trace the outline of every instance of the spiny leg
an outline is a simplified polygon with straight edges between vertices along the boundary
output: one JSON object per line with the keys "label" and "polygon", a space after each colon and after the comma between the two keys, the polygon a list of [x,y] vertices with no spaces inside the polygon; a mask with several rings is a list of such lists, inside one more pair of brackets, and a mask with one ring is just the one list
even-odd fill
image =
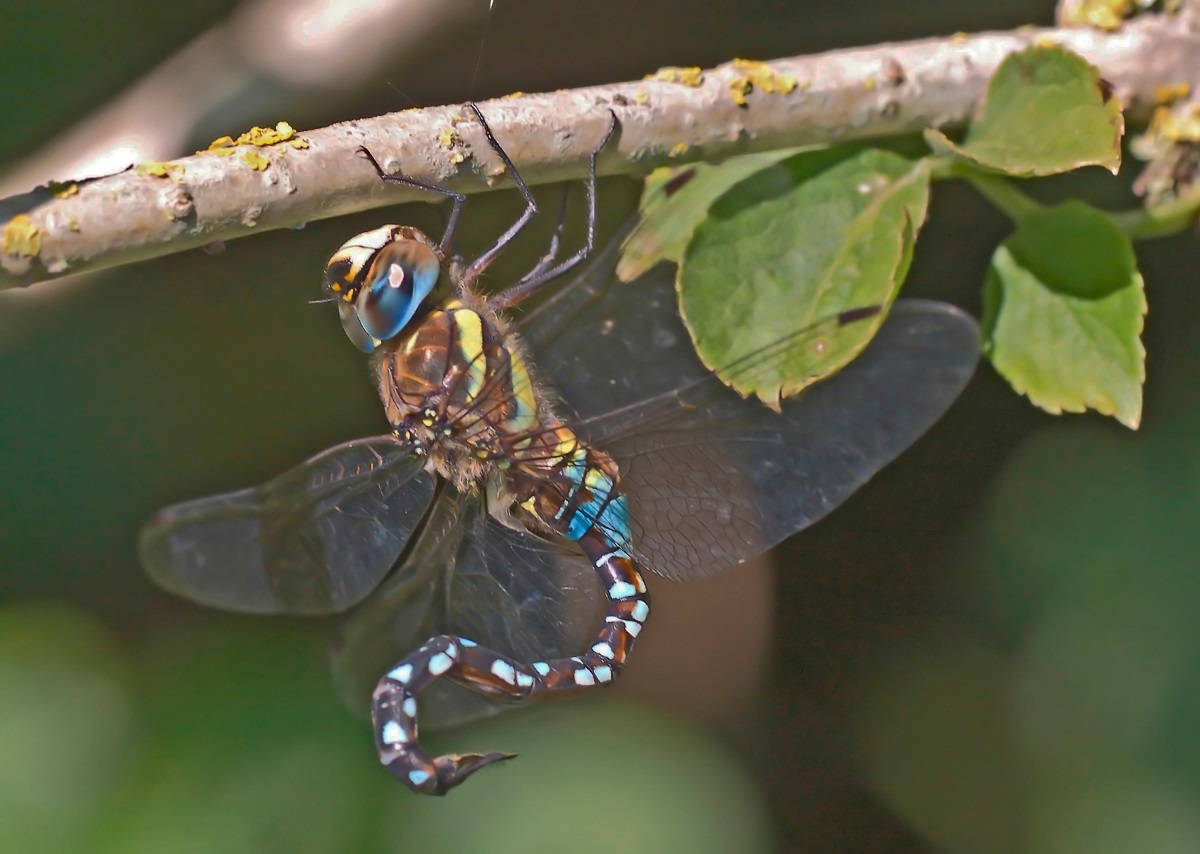
{"label": "spiny leg", "polygon": [[[463,273],[464,285],[473,282],[527,224],[537,212],[537,204],[531,192],[509,157],[496,139],[485,118],[475,103],[468,103],[467,108],[472,111],[481,124],[488,143],[501,159],[526,203],[526,209],[517,220],[496,242],[493,246],[473,262]],[[360,145],[358,151],[365,155],[371,163],[381,180],[443,194],[454,199],[452,211],[443,237],[439,244],[439,250],[443,258],[449,255],[466,198],[464,194],[439,185],[398,174],[387,173],[368,149]]]}
{"label": "spiny leg", "polygon": [[455,200],[438,249],[440,255],[444,260],[450,253],[460,218],[466,199],[466,195],[442,186],[401,175],[386,172],[371,152],[363,145],[356,149],[367,158],[382,181],[426,190],[447,196]]}
{"label": "spiny leg", "polygon": [[538,212],[537,204],[531,192],[511,160],[497,140],[478,106],[468,102],[467,107],[471,110],[479,121],[490,146],[500,158],[526,203],[526,208],[513,225],[500,236],[494,245],[473,261],[462,273],[462,281],[465,287],[471,285],[490,264],[526,226]]}
{"label": "spiny leg", "polygon": [[443,676],[486,696],[515,703],[547,695],[574,694],[611,682],[623,667],[650,611],[644,581],[628,556],[615,550],[597,532],[580,539],[585,551],[593,561],[610,606],[589,650],[580,656],[525,664],[480,646],[467,639],[449,635],[435,636],[382,677],[373,694],[372,719],[380,760],[396,778],[418,793],[442,795],[484,766],[515,756],[507,753],[453,754],[432,757],[419,745],[416,694]]}
{"label": "spiny leg", "polygon": [[585,183],[585,191],[588,214],[585,245],[571,256],[556,265],[552,265],[563,224],[561,217],[552,240],[550,253],[541,260],[538,265],[515,284],[498,295],[493,304],[499,309],[508,308],[526,298],[543,285],[566,273],[587,258],[594,251],[596,215],[596,159],[613,135],[617,125],[617,115],[610,109],[610,122],[602,139],[590,153],[588,177]]}
{"label": "spiny leg", "polygon": [[564,232],[570,184],[564,183],[560,202],[559,211],[554,229],[547,252],[539,259],[534,268],[522,277],[513,287],[539,275],[543,271],[549,269],[556,261],[560,246],[562,236]]}

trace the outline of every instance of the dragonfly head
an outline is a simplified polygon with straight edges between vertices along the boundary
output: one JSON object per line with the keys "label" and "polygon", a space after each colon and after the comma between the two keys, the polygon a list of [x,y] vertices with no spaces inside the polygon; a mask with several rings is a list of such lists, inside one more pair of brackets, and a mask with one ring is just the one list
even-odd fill
{"label": "dragonfly head", "polygon": [[324,270],[324,290],[337,302],[342,325],[349,339],[364,352],[371,353],[384,342],[398,335],[412,319],[439,279],[441,262],[437,247],[419,230],[407,226],[388,225],[356,235],[346,242],[332,255]]}

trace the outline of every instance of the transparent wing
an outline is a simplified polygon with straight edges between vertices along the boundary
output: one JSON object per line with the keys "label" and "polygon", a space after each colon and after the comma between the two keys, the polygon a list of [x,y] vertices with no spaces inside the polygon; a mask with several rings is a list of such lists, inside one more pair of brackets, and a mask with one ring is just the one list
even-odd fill
{"label": "transparent wing", "polygon": [[159,512],[140,535],[139,552],[147,572],[156,583],[175,594],[224,610],[254,613],[322,614],[344,610],[363,599],[390,571],[424,515],[433,496],[434,478],[423,470],[424,459],[413,455],[391,435],[355,440],[333,447],[261,486],[173,505]]}
{"label": "transparent wing", "polygon": [[677,312],[672,269],[662,266],[627,284],[610,275],[614,257],[606,252],[596,266],[528,317],[526,336],[535,346],[541,373],[560,395],[588,441],[609,451],[620,465],[639,557],[653,571],[671,578],[698,578],[740,563],[823,517],[926,431],[957,397],[973,372],[979,353],[978,327],[970,317],[947,304],[899,300],[871,344],[849,365],[776,413],[725,388],[698,360]]}
{"label": "transparent wing", "polygon": [[937,303],[900,301],[864,353],[837,374],[811,388],[777,414],[757,402],[712,388],[714,400],[650,429],[598,440],[620,464],[638,551],[651,569],[666,577],[682,579],[706,576],[751,558],[825,516],[922,435],[943,414],[971,377],[979,347],[975,323],[954,308]]}
{"label": "transparent wing", "polygon": [[[524,662],[580,653],[600,617],[600,593],[592,566],[580,553],[502,525],[488,513],[475,495],[460,495],[447,485],[441,492],[421,532],[404,561],[404,571],[391,577],[348,617],[333,651],[335,681],[347,704],[364,712],[378,677],[431,636],[445,633],[458,635]],[[499,711],[507,707],[442,680],[420,695],[423,729],[455,726]]]}

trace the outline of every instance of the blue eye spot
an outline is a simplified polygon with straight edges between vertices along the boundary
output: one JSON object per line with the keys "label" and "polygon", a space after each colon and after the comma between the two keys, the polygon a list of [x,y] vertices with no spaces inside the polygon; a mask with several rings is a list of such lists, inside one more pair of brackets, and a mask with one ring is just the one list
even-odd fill
{"label": "blue eye spot", "polygon": [[385,341],[395,337],[411,320],[434,287],[440,273],[440,266],[431,249],[415,241],[396,241],[382,248],[368,268],[366,283],[354,303],[363,329],[373,338]]}
{"label": "blue eye spot", "polygon": [[339,302],[339,313],[345,333],[360,350],[370,354],[383,343],[398,336],[416,315],[438,282],[440,275],[440,259],[427,238],[414,230],[390,227],[355,237],[342,247],[326,267],[326,291],[331,291],[335,283],[348,302]]}

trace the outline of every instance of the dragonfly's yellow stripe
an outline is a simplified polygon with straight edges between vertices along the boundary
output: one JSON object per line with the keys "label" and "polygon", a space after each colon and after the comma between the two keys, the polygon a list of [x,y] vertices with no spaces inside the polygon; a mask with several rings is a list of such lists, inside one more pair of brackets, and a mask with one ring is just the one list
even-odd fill
{"label": "dragonfly's yellow stripe", "polygon": [[512,432],[523,432],[537,426],[537,407],[531,380],[528,370],[520,354],[515,349],[510,352],[510,363],[512,394],[516,405],[516,411],[508,424]]}
{"label": "dragonfly's yellow stripe", "polygon": [[457,345],[467,367],[465,390],[468,401],[473,401],[484,387],[486,381],[487,359],[483,349],[483,333],[482,320],[478,314],[468,309],[459,309],[453,313],[457,329]]}

